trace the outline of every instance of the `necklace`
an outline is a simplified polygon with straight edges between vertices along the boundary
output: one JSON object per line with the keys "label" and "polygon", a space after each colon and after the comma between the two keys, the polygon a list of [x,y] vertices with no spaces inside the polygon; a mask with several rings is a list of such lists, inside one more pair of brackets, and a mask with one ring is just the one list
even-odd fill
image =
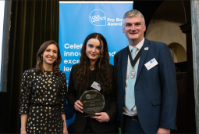
{"label": "necklace", "polygon": [[131,73],[131,78],[133,79],[135,77],[135,73],[136,73],[134,69],[134,68],[133,66]]}
{"label": "necklace", "polygon": [[[45,74],[46,80],[49,82],[47,83],[52,83],[51,78],[52,77],[48,77],[47,72],[43,73]],[[52,72],[51,73],[52,75]]]}

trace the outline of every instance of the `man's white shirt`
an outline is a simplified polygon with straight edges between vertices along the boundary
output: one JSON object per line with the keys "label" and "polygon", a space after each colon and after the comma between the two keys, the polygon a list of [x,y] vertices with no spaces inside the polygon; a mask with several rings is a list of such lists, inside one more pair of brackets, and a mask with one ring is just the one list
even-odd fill
{"label": "man's white shirt", "polygon": [[[123,114],[125,115],[132,116],[136,116],[137,114],[137,110],[135,105],[131,110],[128,110],[128,109],[124,103],[123,111],[124,109]],[[127,68],[126,77],[125,92],[124,98],[124,102],[125,104],[126,90],[129,76],[129,64],[132,64],[130,62],[129,55],[128,57]],[[137,50],[136,54],[140,51],[144,43],[145,38],[144,38],[134,47],[137,47],[138,50]],[[129,45],[129,50],[131,51],[133,47],[134,46]],[[138,67],[139,65],[140,57],[137,62],[138,62]],[[136,72],[139,70],[135,70]],[[136,73],[136,77],[137,79],[137,75]],[[133,90],[134,90],[134,89],[132,86]]]}

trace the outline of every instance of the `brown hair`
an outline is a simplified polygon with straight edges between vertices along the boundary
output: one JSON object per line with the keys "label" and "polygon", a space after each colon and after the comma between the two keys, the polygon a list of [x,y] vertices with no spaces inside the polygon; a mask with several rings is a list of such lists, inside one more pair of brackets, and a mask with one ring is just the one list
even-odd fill
{"label": "brown hair", "polygon": [[43,67],[43,57],[41,56],[46,49],[50,44],[52,44],[56,45],[58,50],[57,55],[57,59],[53,64],[53,73],[56,74],[58,73],[60,62],[61,64],[61,56],[59,47],[56,41],[52,40],[48,40],[50,41],[45,41],[40,47],[38,51],[36,57],[37,55],[36,60],[37,58],[36,68],[36,72],[39,73],[43,73],[45,71]]}
{"label": "brown hair", "polygon": [[86,47],[88,40],[92,39],[90,38],[98,39],[100,42],[100,47],[103,43],[103,47],[101,47],[101,49],[103,48],[103,51],[101,51],[100,58],[96,61],[95,66],[96,74],[96,78],[100,85],[102,89],[102,93],[105,94],[109,94],[112,89],[112,71],[111,66],[109,62],[109,56],[107,43],[105,38],[99,33],[93,33],[89,35],[88,35],[84,41],[81,51],[81,55],[80,59],[79,68],[77,74],[77,81],[75,87],[76,88],[81,90],[84,89],[88,88],[89,77],[89,73],[90,61],[86,54]]}

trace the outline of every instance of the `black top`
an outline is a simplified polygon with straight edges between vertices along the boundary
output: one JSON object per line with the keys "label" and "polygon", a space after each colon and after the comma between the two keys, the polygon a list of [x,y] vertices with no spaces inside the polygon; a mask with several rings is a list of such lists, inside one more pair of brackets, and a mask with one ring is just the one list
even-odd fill
{"label": "black top", "polygon": [[[76,114],[75,120],[73,126],[75,131],[80,133],[83,132],[86,126],[86,123],[89,117],[85,117],[84,118],[85,114],[75,110],[74,108],[74,104],[76,101],[77,99],[78,101],[81,95],[82,95],[84,91],[89,90],[93,90],[93,88],[91,86],[94,81],[98,82],[100,84],[96,79],[96,70],[94,70],[90,71],[89,78],[89,87],[86,89],[80,90],[75,88],[76,78],[77,78],[78,64],[74,65],[73,66],[70,74],[68,91],[67,97],[67,100],[70,106],[70,107]],[[106,112],[109,116],[110,118],[109,122],[105,122],[101,123],[95,120],[96,119],[91,119],[91,125],[94,132],[102,133],[105,132],[109,132],[113,130],[117,129],[118,125],[117,114],[117,106],[116,93],[114,81],[113,80],[112,86],[113,84],[113,87],[110,94],[108,95],[104,95],[105,99],[105,106],[102,112]],[[102,92],[103,89],[102,88],[100,92]]]}
{"label": "black top", "polygon": [[[33,69],[27,70],[23,73],[21,85],[21,101],[20,114],[27,113],[30,105],[52,105],[50,106],[60,105],[61,107],[62,113],[65,113],[66,90],[66,76],[64,72],[59,71],[57,76],[52,73],[54,72],[48,71],[44,72],[44,74],[42,74],[36,73],[36,69],[35,68]],[[48,79],[50,79],[51,83],[48,83]]]}

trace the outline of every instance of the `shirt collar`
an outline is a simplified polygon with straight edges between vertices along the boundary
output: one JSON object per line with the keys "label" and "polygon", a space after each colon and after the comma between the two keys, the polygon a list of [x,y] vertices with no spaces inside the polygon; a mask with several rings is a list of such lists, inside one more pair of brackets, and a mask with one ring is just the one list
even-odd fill
{"label": "shirt collar", "polygon": [[[140,50],[144,44],[145,38],[144,38],[134,47],[137,47],[138,50]],[[133,46],[129,45],[130,52],[133,48]]]}

